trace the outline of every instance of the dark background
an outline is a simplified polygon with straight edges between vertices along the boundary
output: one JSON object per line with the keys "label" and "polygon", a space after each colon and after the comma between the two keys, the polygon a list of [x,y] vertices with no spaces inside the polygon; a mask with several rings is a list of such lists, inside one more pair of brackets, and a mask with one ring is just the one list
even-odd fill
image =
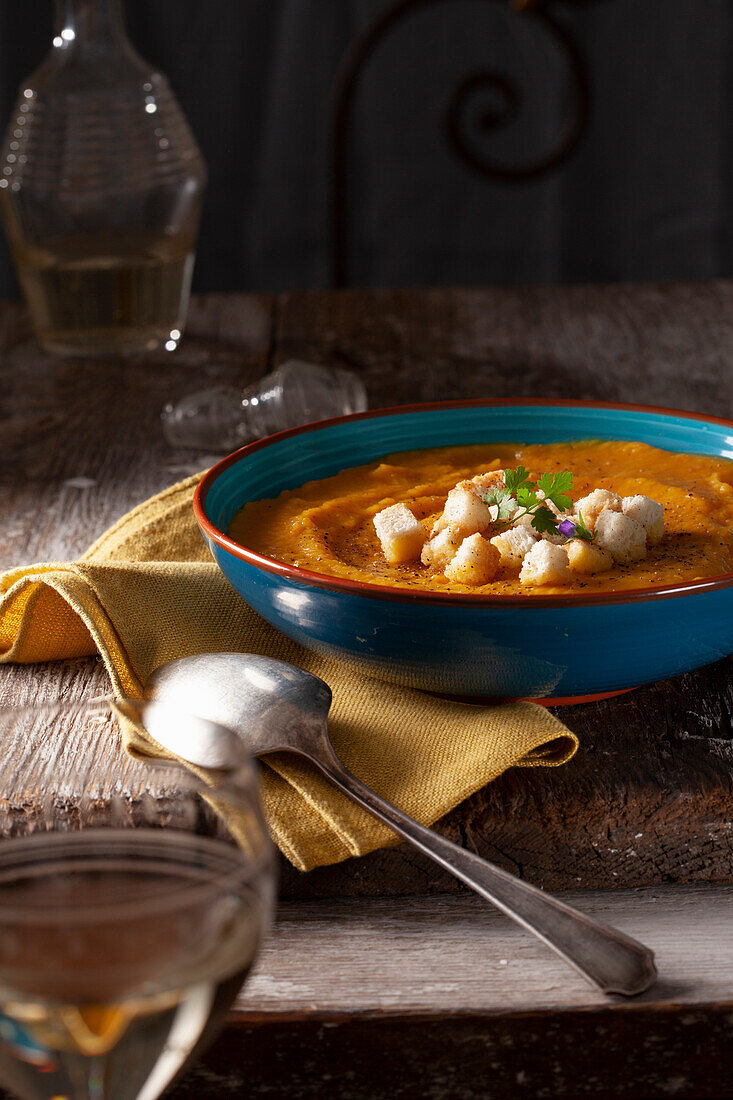
{"label": "dark background", "polygon": [[[527,101],[517,125],[478,142],[487,156],[530,158],[551,146],[565,116],[567,84],[563,58],[543,32],[500,0],[454,0],[425,7],[383,44],[363,80],[355,112],[352,151],[354,241],[351,282],[360,285],[505,284],[695,278],[730,274],[733,267],[733,4],[728,0],[600,0],[552,4],[552,10],[572,31],[589,64],[593,91],[592,117],[582,146],[564,167],[539,181],[514,185],[488,182],[453,159],[441,136],[440,123],[449,89],[467,70],[490,67],[514,76],[521,84]],[[328,99],[337,62],[352,36],[385,5],[383,0],[127,0],[127,29],[140,52],[168,75],[204,151],[211,172],[194,283],[199,290],[307,288],[328,285]],[[0,0],[0,118],[5,125],[18,83],[35,67],[51,44],[51,0]],[[0,296],[17,292],[4,245],[0,259]]]}

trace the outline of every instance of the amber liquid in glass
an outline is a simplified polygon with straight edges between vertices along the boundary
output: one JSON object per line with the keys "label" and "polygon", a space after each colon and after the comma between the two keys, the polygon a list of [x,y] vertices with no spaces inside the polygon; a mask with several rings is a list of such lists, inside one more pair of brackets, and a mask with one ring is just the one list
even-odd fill
{"label": "amber liquid in glass", "polygon": [[84,831],[35,840],[31,858],[13,861],[13,840],[0,845],[0,1081],[17,1095],[30,1099],[92,1097],[96,1100],[154,1100],[217,1032],[256,955],[263,924],[262,886],[256,877],[247,882],[238,848],[210,838],[192,837],[164,829],[99,830],[98,840]]}

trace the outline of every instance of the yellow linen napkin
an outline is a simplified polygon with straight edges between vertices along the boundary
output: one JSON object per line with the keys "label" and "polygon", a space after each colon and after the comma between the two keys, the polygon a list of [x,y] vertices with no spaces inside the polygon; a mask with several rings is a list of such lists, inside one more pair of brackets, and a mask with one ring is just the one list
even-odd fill
{"label": "yellow linen napkin", "polygon": [[[334,693],[329,728],[334,746],[348,768],[384,797],[425,824],[431,824],[511,766],[554,766],[568,761],[578,747],[576,737],[542,707],[525,702],[492,707],[467,706],[373,680],[345,662],[309,652],[270,627],[235,593],[212,560],[191,511],[198,475],[168,489],[127,514],[95,542],[79,561],[17,568],[0,576],[0,661],[31,662],[101,654],[117,694],[139,697],[150,673],[164,662],[195,653],[228,650],[258,653],[296,664],[327,681]],[[299,869],[307,870],[397,842],[395,835],[330,786],[308,765],[290,756],[269,757],[262,771],[262,794],[269,826],[280,849]]]}

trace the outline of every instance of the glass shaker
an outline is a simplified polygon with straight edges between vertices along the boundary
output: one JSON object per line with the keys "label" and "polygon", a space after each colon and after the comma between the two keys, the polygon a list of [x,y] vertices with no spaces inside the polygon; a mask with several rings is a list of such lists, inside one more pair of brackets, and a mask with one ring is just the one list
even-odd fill
{"label": "glass shaker", "polygon": [[19,91],[0,156],[0,209],[20,282],[41,344],[50,352],[93,356],[176,347],[185,322],[206,173],[204,161],[184,116],[164,76],[154,70],[135,52],[124,31],[121,0],[56,0],[56,28],[50,53]]}
{"label": "glass shaker", "polygon": [[326,418],[363,412],[369,407],[364,382],[352,371],[290,359],[254,385],[243,390],[228,386],[216,386],[190,394],[175,404],[169,403],[163,408],[161,416],[165,438],[171,446],[203,449],[213,453],[233,450],[256,439],[290,428]]}

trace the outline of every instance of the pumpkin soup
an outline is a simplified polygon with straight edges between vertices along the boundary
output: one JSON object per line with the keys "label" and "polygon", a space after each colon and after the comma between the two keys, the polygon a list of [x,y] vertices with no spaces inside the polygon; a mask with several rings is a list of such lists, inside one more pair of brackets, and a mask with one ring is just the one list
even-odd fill
{"label": "pumpkin soup", "polygon": [[394,587],[485,595],[510,595],[569,591],[607,591],[660,586],[733,572],[733,463],[716,457],[670,453],[637,442],[584,442],[528,445],[507,443],[456,446],[398,453],[282,493],[275,499],[248,502],[232,519],[228,533],[238,543],[278,561],[334,577]]}

